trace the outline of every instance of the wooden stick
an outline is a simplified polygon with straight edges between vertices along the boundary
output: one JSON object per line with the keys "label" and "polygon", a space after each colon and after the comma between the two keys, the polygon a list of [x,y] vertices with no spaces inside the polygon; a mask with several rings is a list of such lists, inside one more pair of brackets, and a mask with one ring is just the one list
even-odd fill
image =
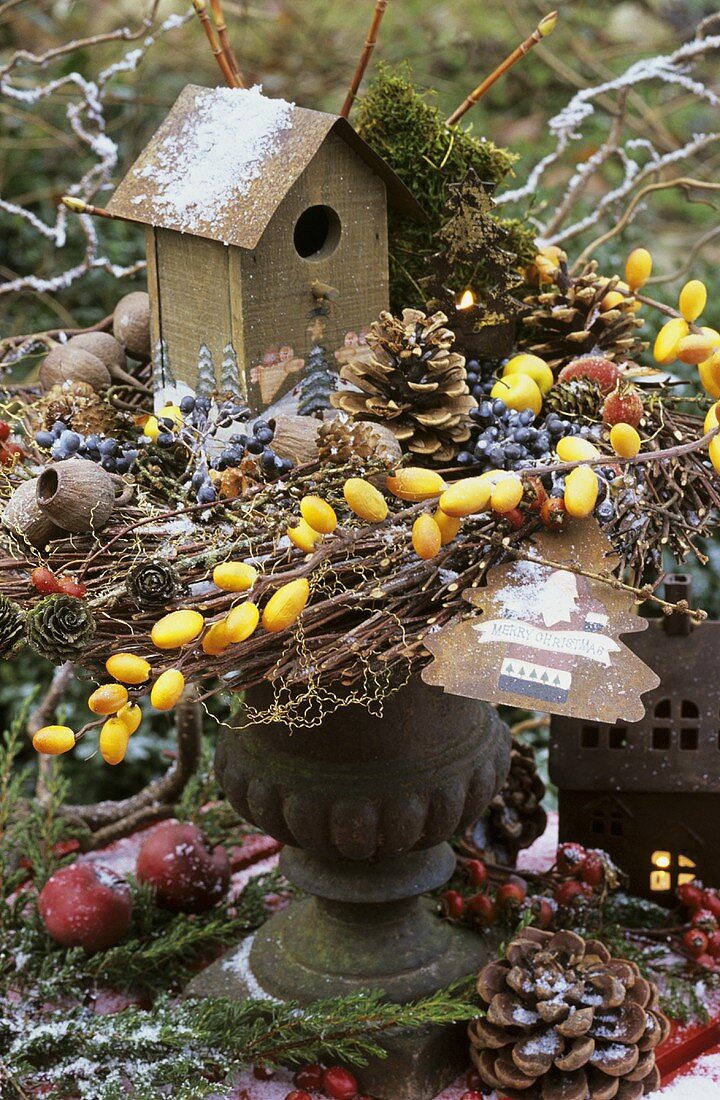
{"label": "wooden stick", "polygon": [[240,87],[240,85],[231,68],[226,57],[221,48],[212,25],[208,17],[204,0],[192,0],[196,12],[204,29],[207,38],[218,65],[228,86],[232,88]]}
{"label": "wooden stick", "polygon": [[376,3],[371,24],[365,44],[341,111],[340,116],[347,119],[355,99],[375,46],[381,21],[388,6],[389,0],[376,0]]}
{"label": "wooden stick", "polygon": [[118,220],[116,216],[100,207],[90,204],[79,198],[71,196],[65,195],[61,197],[62,204],[68,209],[76,214],[97,216],[113,220]]}
{"label": "wooden stick", "polygon": [[221,0],[211,0],[211,9],[213,21],[218,34],[219,42],[222,52],[227,61],[238,87],[247,87],[230,41],[224,16],[221,5]]}
{"label": "wooden stick", "polygon": [[558,18],[558,11],[553,11],[544,17],[530,36],[523,41],[488,77],[475,88],[447,119],[447,126],[455,126],[468,110],[479,101],[482,97],[497,80],[523,57],[539,42],[550,35],[554,29]]}

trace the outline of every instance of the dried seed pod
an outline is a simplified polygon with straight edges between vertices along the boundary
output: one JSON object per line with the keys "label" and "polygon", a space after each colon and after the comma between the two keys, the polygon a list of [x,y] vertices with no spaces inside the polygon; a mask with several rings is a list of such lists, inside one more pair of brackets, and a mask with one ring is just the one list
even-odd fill
{"label": "dried seed pod", "polygon": [[628,256],[625,267],[625,275],[628,286],[633,291],[641,288],[648,280],[652,271],[652,257],[647,249],[640,247],[633,250]]}
{"label": "dried seed pod", "polygon": [[422,560],[429,560],[436,556],[442,546],[442,536],[440,528],[431,515],[424,514],[418,517],[415,521],[412,528],[412,543],[415,551]]}
{"label": "dried seed pod", "polygon": [[524,490],[522,480],[514,476],[503,479],[493,488],[491,498],[491,506],[494,511],[500,513],[509,513],[516,509],[522,499]]}
{"label": "dried seed pod", "polygon": [[105,667],[108,673],[120,682],[133,685],[138,685],[146,682],[150,675],[151,666],[148,661],[134,654],[128,653],[118,653],[111,656],[107,659]]}
{"label": "dried seed pod", "polygon": [[262,621],[264,628],[271,633],[279,632],[287,628],[295,622],[307,604],[309,597],[309,585],[306,578],[299,578],[284,585],[274,593],[268,602],[263,612]]}
{"label": "dried seed pod", "polygon": [[388,516],[388,505],[381,493],[373,485],[361,478],[350,478],[344,483],[343,492],[346,502],[352,511],[360,518],[371,523],[382,522]]}
{"label": "dried seed pod", "polygon": [[102,726],[99,739],[99,750],[105,762],[113,766],[121,763],[126,754],[130,736],[127,724],[117,717],[111,717]]}
{"label": "dried seed pod", "polygon": [[283,415],[274,417],[274,432],[272,447],[275,453],[281,458],[290,460],[295,466],[314,461],[318,458],[319,451],[317,442],[318,422],[314,417]]}
{"label": "dried seed pod", "polygon": [[556,452],[560,460],[564,462],[571,462],[600,457],[600,451],[590,441],[578,436],[566,436],[558,441],[556,448]]}
{"label": "dried seed pod", "polygon": [[439,507],[446,515],[457,518],[471,515],[484,510],[489,502],[492,491],[492,485],[489,479],[478,477],[470,477],[454,483],[442,493],[439,502]]}
{"label": "dried seed pod", "polygon": [[447,487],[442,477],[436,472],[420,467],[407,467],[399,470],[387,477],[387,489],[400,499],[410,502],[418,502],[439,496]]}
{"label": "dried seed pod", "polygon": [[182,673],[176,669],[167,669],[159,676],[152,688],[150,698],[152,707],[163,711],[170,710],[179,702],[185,687],[185,679]]}
{"label": "dried seed pod", "polygon": [[334,510],[328,502],[317,496],[309,495],[302,498],[300,505],[301,514],[306,523],[315,531],[321,534],[331,534],[337,526],[337,517]]}
{"label": "dried seed pod", "polygon": [[114,714],[128,703],[128,690],[120,683],[102,685],[93,692],[88,699],[88,707],[94,713],[100,715]]}
{"label": "dried seed pod", "polygon": [[610,442],[616,454],[621,457],[630,458],[638,454],[641,448],[641,439],[639,434],[633,426],[625,423],[618,423],[612,427],[610,434]]}
{"label": "dried seed pod", "polygon": [[147,292],[133,292],[120,299],[115,308],[113,315],[113,334],[126,351],[132,358],[142,361],[148,360],[151,355],[150,316],[150,302]]}
{"label": "dried seed pod", "polygon": [[114,369],[125,371],[127,367],[127,358],[123,347],[117,339],[108,332],[89,332],[72,337],[68,342],[68,348],[80,348],[92,354],[102,361],[111,375]]}
{"label": "dried seed pod", "polygon": [[124,724],[130,736],[137,731],[142,721],[142,709],[136,704],[128,703],[117,712],[115,717]]}
{"label": "dried seed pod", "polygon": [[441,545],[446,545],[452,541],[457,535],[461,527],[461,518],[449,515],[443,511],[441,507],[437,507],[433,517],[441,533]]}
{"label": "dried seed pod", "polygon": [[201,644],[203,651],[206,655],[218,655],[222,653],[230,643],[227,630],[227,625],[225,620],[212,624],[203,638]]}
{"label": "dried seed pod", "polygon": [[249,590],[253,585],[259,573],[256,568],[244,562],[228,561],[216,566],[213,571],[213,583],[219,588],[225,591],[236,592],[243,592]]}
{"label": "dried seed pod", "polygon": [[720,339],[710,334],[711,330],[707,330],[700,334],[691,334],[678,341],[676,356],[680,361],[687,364],[698,365],[708,359],[718,348]]}
{"label": "dried seed pod", "polygon": [[204,626],[203,616],[197,611],[187,609],[172,612],[156,622],[151,631],[151,640],[156,647],[163,650],[179,648],[198,637]]}
{"label": "dried seed pod", "polygon": [[286,533],[292,542],[298,549],[307,554],[312,553],[322,536],[315,530],[302,518],[295,527],[287,527]]}
{"label": "dried seed pod", "polygon": [[110,374],[104,362],[89,351],[80,347],[72,347],[68,344],[53,349],[45,358],[40,366],[39,377],[42,388],[46,392],[56,386],[61,386],[69,381],[87,383],[96,393],[104,393],[111,384]]}
{"label": "dried seed pod", "polygon": [[227,635],[230,643],[236,643],[244,641],[253,634],[259,622],[259,610],[255,604],[249,601],[232,608],[225,621]]}
{"label": "dried seed pod", "polygon": [[682,318],[673,318],[662,326],[655,340],[653,348],[653,356],[660,365],[667,365],[671,363],[677,358],[678,346],[681,340],[689,335],[689,327],[687,322]]}
{"label": "dried seed pod", "polygon": [[565,482],[564,502],[567,513],[577,518],[583,518],[589,515],[595,507],[599,489],[597,476],[592,468],[587,466],[581,466],[572,470],[568,475]]}
{"label": "dried seed pod", "polygon": [[679,300],[679,309],[686,321],[691,323],[697,320],[705,308],[707,300],[707,289],[703,282],[695,279],[687,282],[680,291]]}

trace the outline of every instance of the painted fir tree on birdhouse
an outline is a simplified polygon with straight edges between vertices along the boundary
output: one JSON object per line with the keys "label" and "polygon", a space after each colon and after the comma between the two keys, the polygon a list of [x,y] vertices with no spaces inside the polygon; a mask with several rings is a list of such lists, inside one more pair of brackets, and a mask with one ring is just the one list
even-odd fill
{"label": "painted fir tree on birdhouse", "polygon": [[236,356],[241,396],[256,410],[266,408],[298,383],[318,335],[312,319],[318,298],[332,298],[321,341],[329,356],[346,345],[346,334],[363,330],[388,304],[387,203],[407,215],[423,218],[421,207],[382,159],[359,138],[346,119],[264,97],[257,88],[209,89],[188,85],[107,206],[113,216],[145,224],[153,344],[159,361],[158,372],[168,385],[170,363],[174,379],[196,389],[199,359],[206,374],[210,362],[217,367]]}

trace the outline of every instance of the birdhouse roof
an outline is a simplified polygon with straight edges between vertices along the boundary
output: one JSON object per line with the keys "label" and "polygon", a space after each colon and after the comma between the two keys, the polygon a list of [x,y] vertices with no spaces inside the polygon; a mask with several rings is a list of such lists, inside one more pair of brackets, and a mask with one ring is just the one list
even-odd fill
{"label": "birdhouse roof", "polygon": [[119,218],[208,238],[247,249],[254,249],[279,205],[331,133],[337,134],[385,183],[390,206],[409,216],[424,220],[425,215],[417,200],[382,159],[362,140],[344,118],[263,96],[259,89],[212,88],[189,85],[184,88],[171,111],[116,190],[106,209]]}

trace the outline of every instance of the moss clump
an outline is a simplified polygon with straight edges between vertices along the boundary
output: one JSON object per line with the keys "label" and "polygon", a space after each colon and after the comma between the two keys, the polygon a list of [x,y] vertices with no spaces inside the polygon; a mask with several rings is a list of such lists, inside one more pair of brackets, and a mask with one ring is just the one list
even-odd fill
{"label": "moss clump", "polygon": [[[471,167],[483,182],[498,185],[512,170],[516,155],[458,127],[449,130],[442,113],[432,99],[433,93],[421,92],[410,82],[408,68],[392,71],[381,65],[376,78],[360,102],[356,122],[358,132],[378,154],[382,156],[419,201],[428,215],[428,223],[419,224],[390,210],[389,215],[391,309],[397,312],[406,307],[422,308],[426,303],[421,281],[428,273],[428,261],[438,247],[432,239],[446,219],[447,185],[464,178]],[[515,253],[519,265],[528,262],[534,254],[533,231],[521,221],[497,219],[509,232],[507,247]]]}

